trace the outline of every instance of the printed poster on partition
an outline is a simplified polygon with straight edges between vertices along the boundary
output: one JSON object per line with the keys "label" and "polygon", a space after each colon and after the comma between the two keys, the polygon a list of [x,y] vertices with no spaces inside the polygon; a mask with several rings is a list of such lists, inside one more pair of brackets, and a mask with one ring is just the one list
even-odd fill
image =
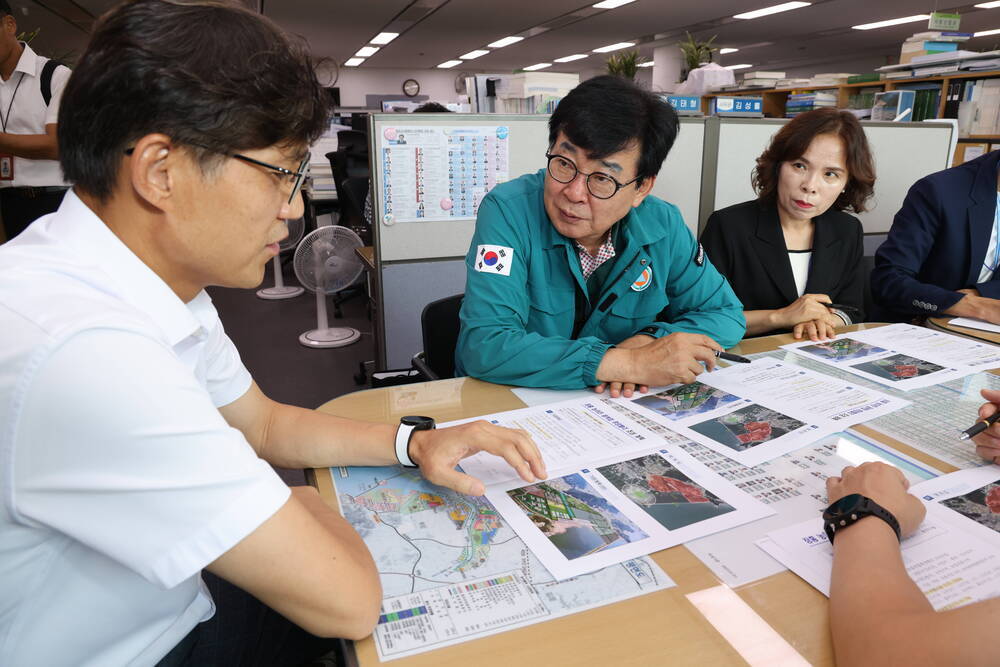
{"label": "printed poster on partition", "polygon": [[381,222],[387,224],[475,218],[481,200],[494,186],[509,179],[509,128],[505,126],[400,126],[383,127],[378,156],[381,169]]}

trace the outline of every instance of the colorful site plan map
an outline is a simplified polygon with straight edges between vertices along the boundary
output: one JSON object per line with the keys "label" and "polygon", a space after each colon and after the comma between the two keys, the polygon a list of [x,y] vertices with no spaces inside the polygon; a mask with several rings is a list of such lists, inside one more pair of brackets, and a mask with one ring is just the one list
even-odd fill
{"label": "colorful site plan map", "polygon": [[[588,609],[674,586],[672,580],[649,558],[638,558],[588,574],[557,582],[485,498],[466,496],[426,482],[417,472],[398,467],[331,468],[342,512],[364,540],[376,563],[383,586],[383,610],[374,637],[381,660],[398,658]],[[504,605],[505,614],[495,614],[497,603]]]}

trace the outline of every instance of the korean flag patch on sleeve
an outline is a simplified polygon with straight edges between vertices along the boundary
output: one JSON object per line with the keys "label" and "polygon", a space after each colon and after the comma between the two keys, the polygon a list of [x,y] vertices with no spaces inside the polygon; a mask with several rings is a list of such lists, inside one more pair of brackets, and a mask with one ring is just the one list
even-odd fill
{"label": "korean flag patch on sleeve", "polygon": [[477,254],[475,262],[476,271],[509,276],[514,259],[513,249],[509,247],[498,246],[494,245],[479,245],[477,249]]}

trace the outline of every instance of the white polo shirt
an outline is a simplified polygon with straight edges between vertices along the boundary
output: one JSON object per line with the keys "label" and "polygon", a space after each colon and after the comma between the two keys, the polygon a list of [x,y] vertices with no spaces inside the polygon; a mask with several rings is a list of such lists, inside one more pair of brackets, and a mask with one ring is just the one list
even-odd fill
{"label": "white polo shirt", "polygon": [[244,395],[252,382],[205,291],[186,305],[102,223],[71,190],[56,213],[41,218],[19,237],[0,247],[0,539],[0,665],[146,665],[155,663],[214,609],[199,572],[275,513],[289,498],[289,490],[236,429],[230,428],[216,409]]}
{"label": "white polo shirt", "polygon": [[[14,134],[46,134],[45,125],[57,124],[59,107],[64,88],[71,74],[70,70],[64,66],[56,68],[52,75],[50,87],[52,96],[47,108],[41,93],[40,79],[44,65],[48,58],[40,57],[27,45],[23,43],[24,49],[15,69],[7,81],[0,80],[0,115],[6,122],[6,132]],[[40,160],[14,157],[14,179],[0,181],[0,188],[30,186],[60,186],[67,185],[62,176],[61,168],[57,160]]]}

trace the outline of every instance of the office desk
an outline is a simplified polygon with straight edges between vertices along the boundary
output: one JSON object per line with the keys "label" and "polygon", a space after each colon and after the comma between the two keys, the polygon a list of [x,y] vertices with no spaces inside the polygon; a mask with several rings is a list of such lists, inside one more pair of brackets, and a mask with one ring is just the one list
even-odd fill
{"label": "office desk", "polygon": [[[742,657],[685,596],[721,584],[714,574],[681,545],[651,555],[678,586],[644,596],[392,662],[401,667],[540,664],[565,665],[743,665]],[[468,378],[461,378],[356,392],[328,402],[318,409],[332,414],[359,419],[393,423],[406,414],[428,414],[441,422],[525,407],[509,388]],[[829,633],[826,597],[788,571],[735,589],[740,597],[812,665],[833,665],[833,655]],[[733,350],[747,355],[768,350],[794,340],[787,334],[744,341]],[[336,498],[328,469],[311,471],[311,478],[329,504],[336,507]],[[370,637],[354,644],[359,665],[365,667],[380,664]],[[898,443],[882,438],[901,451],[947,472],[955,468]],[[844,331],[863,329],[879,325],[854,325]],[[859,427],[871,438],[876,434]]]}
{"label": "office desk", "polygon": [[951,333],[978,340],[1000,345],[1000,334],[978,329],[950,325],[951,316],[946,316],[937,318],[927,318],[927,327],[945,331]]}

